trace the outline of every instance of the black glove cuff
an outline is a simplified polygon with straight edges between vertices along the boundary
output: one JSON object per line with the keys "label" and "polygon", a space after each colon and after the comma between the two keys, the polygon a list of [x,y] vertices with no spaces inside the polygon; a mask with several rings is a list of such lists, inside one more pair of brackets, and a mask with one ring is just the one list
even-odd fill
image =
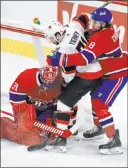
{"label": "black glove cuff", "polygon": [[26,103],[28,104],[32,104],[30,97],[26,95]]}

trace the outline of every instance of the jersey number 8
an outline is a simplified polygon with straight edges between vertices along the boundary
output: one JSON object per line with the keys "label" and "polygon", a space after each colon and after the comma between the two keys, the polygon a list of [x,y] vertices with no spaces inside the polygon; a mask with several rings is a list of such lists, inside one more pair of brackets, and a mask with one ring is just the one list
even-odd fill
{"label": "jersey number 8", "polygon": [[89,46],[90,49],[93,49],[96,43],[95,42],[91,42]]}

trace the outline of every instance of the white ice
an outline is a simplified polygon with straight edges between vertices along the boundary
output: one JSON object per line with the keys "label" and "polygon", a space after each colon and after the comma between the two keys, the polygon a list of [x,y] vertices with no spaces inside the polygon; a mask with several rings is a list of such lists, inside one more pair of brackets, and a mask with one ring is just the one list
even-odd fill
{"label": "white ice", "polygon": [[[1,140],[1,166],[4,167],[127,167],[127,87],[126,85],[118,97],[110,110],[114,117],[116,128],[119,128],[124,153],[120,155],[113,155],[111,156],[101,155],[98,150],[98,146],[104,142],[104,140],[90,141],[86,141],[82,139],[78,142],[73,142],[75,141],[68,140],[68,151],[64,154],[49,152],[44,151],[43,149],[38,151],[32,152],[28,152],[26,146],[25,146],[10,142],[6,140]],[[1,90],[6,93],[8,93],[9,88],[16,77],[20,72],[27,68],[39,67],[39,61],[28,58],[9,54],[1,52]],[[87,96],[83,97],[79,104],[80,108],[78,115],[78,121],[83,123],[80,129],[80,136],[82,137],[83,131],[93,127],[90,108],[90,98],[87,94]],[[11,106],[4,101],[1,105],[1,110],[11,111]]]}

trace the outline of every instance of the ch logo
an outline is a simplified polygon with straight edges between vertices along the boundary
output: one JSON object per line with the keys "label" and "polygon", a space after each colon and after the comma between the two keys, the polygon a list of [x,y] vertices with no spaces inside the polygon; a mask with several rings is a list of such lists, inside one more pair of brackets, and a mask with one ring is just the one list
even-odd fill
{"label": "ch logo", "polygon": [[43,104],[41,102],[37,101],[35,101],[35,106],[41,106]]}

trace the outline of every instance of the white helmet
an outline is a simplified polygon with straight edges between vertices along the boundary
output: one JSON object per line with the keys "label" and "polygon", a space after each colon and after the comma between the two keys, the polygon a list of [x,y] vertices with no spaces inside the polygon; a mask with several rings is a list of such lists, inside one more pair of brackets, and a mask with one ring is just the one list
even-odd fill
{"label": "white helmet", "polygon": [[52,21],[51,24],[50,23],[47,29],[45,29],[45,35],[46,39],[51,40],[49,41],[55,44],[59,44],[59,43],[62,39],[64,32],[64,28],[62,24],[60,22],[56,21]]}

